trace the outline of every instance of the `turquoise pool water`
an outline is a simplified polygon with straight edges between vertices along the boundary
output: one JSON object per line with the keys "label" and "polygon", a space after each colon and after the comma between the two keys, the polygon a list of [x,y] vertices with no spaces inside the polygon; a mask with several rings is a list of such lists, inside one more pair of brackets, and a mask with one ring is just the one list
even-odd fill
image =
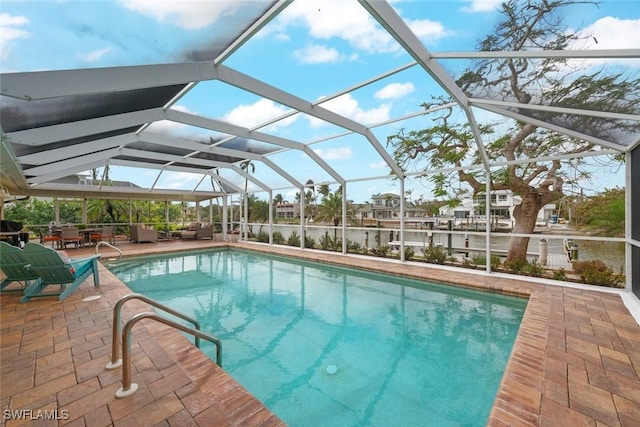
{"label": "turquoise pool water", "polygon": [[[220,338],[223,344],[223,368],[291,426],[480,426],[485,425],[525,309],[526,300],[453,287],[278,257],[267,256],[247,251],[222,250],[127,259],[106,266],[130,288],[199,320],[204,331]],[[215,348],[203,342],[202,349],[215,361]]]}

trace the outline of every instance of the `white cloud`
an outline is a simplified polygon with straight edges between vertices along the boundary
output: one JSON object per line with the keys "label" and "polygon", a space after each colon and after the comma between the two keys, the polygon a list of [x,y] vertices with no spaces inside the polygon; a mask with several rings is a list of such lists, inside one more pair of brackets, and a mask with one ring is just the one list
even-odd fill
{"label": "white cloud", "polygon": [[166,22],[187,29],[200,29],[215,23],[223,17],[232,15],[239,9],[246,7],[247,2],[237,0],[232,2],[214,1],[168,1],[146,0],[119,0],[126,8],[147,16],[149,16],[161,22]]}
{"label": "white cloud", "polygon": [[423,40],[427,40],[431,42],[434,42],[450,34],[448,33],[440,22],[432,21],[427,19],[421,20],[410,20],[406,19],[407,23],[413,32],[415,33],[417,37]]}
{"label": "white cloud", "polygon": [[195,187],[201,179],[202,175],[192,173],[180,172],[166,172],[163,180],[167,188],[172,189],[191,189]]}
{"label": "white cloud", "polygon": [[[321,104],[322,107],[349,118],[365,124],[373,124],[388,120],[390,117],[390,112],[391,106],[388,104],[383,104],[376,108],[369,109],[365,110],[360,107],[357,100],[353,98],[350,94],[346,94]],[[312,127],[318,127],[325,123],[313,117],[309,117]]]}
{"label": "white cloud", "polygon": [[324,160],[350,160],[353,154],[350,147],[340,147],[338,148],[334,148],[325,150],[323,149],[315,149],[314,152],[320,156]]}
{"label": "white cloud", "polygon": [[322,2],[297,1],[288,6],[278,18],[277,23],[273,26],[277,30],[282,31],[288,27],[303,26],[308,30],[310,36],[319,40],[328,40],[332,38],[340,38],[346,41],[353,47],[368,52],[395,52],[399,48],[390,35],[376,25],[375,21],[369,15],[357,2],[349,2],[342,0],[326,0]]}
{"label": "white cloud", "polygon": [[370,169],[384,169],[389,168],[388,164],[383,160],[381,160],[381,161],[373,163],[370,163],[369,166]]}
{"label": "white cloud", "polygon": [[[568,47],[571,49],[637,49],[640,38],[640,19],[621,19],[613,17],[604,17],[583,29],[578,35],[584,39],[575,42]],[[592,59],[594,60],[572,60],[570,65],[591,66],[605,64],[611,64],[613,60]],[[619,59],[614,62],[619,64],[623,63],[632,64],[636,66],[640,65],[638,59]]]}
{"label": "white cloud", "polygon": [[341,57],[340,53],[335,49],[320,45],[314,44],[305,46],[303,49],[299,49],[293,52],[294,57],[300,62],[305,64],[328,63],[340,62]]}
{"label": "white cloud", "polygon": [[470,0],[468,6],[461,8],[462,11],[471,13],[484,12],[492,12],[496,10],[505,0]]}
{"label": "white cloud", "polygon": [[106,47],[108,48],[98,49],[100,50],[95,50],[91,52],[83,54],[78,54],[78,56],[82,61],[91,63],[99,60],[107,54],[112,50],[110,47]]}
{"label": "white cloud", "polygon": [[[253,104],[245,105],[239,105],[224,115],[223,119],[231,123],[241,126],[250,128],[291,111],[287,108],[277,104],[270,100],[262,99]],[[298,115],[294,115],[269,126],[264,129],[274,130],[281,127],[285,127],[290,125],[297,120]]]}
{"label": "white cloud", "polygon": [[392,83],[384,87],[376,92],[374,96],[379,99],[393,99],[400,98],[406,95],[415,91],[415,86],[410,82],[405,83]]}
{"label": "white cloud", "polygon": [[28,24],[29,20],[23,16],[14,16],[3,12],[0,16],[0,59],[5,59],[9,56],[11,49],[10,43],[20,38],[24,38],[29,36],[30,32],[20,28]]}
{"label": "white cloud", "polygon": [[[187,128],[188,126],[184,124],[168,120],[162,120],[151,123],[146,129],[149,132],[153,133],[168,134],[166,133],[175,134],[179,134],[183,130]],[[182,106],[175,105],[170,108],[183,112],[192,113],[186,107]]]}

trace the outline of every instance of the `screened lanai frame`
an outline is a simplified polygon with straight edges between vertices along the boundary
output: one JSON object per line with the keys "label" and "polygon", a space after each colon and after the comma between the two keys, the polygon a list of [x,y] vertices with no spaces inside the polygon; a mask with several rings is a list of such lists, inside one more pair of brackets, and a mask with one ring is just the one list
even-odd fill
{"label": "screened lanai frame", "polygon": [[[486,155],[475,112],[481,110],[529,123],[593,143],[601,150],[583,156],[624,153],[626,157],[626,232],[625,236],[627,289],[640,288],[640,268],[633,269],[633,264],[640,265],[640,214],[640,189],[631,183],[640,182],[640,133],[610,134],[611,138],[585,134],[570,126],[541,120],[536,112],[595,116],[640,126],[640,116],[599,111],[587,111],[546,105],[518,104],[511,101],[469,96],[460,89],[441,63],[447,60],[489,58],[566,58],[601,59],[640,58],[640,49],[609,50],[489,52],[434,52],[429,50],[387,1],[358,1],[375,21],[390,34],[412,60],[318,100],[309,100],[225,65],[227,60],[287,8],[292,1],[264,2],[262,8],[244,5],[238,18],[211,49],[194,53],[189,59],[173,63],[125,65],[103,68],[3,73],[0,77],[2,84],[2,178],[3,194],[57,197],[135,199],[198,202],[220,198],[226,208],[232,195],[244,195],[245,191],[238,179],[252,183],[251,192],[266,192],[270,207],[269,230],[272,238],[273,192],[293,187],[303,194],[307,177],[291,176],[286,166],[273,161],[273,156],[284,151],[299,151],[328,176],[323,183],[340,185],[344,188],[342,228],[342,240],[346,235],[346,206],[351,182],[389,178],[389,176],[346,178],[311,148],[316,144],[348,135],[355,135],[367,142],[397,179],[400,195],[405,194],[405,178],[423,175],[425,171],[404,172],[395,162],[373,130],[380,126],[428,114],[433,111],[420,110],[380,123],[362,123],[323,107],[325,103],[410,69],[418,69],[434,80],[453,101],[451,105],[463,111],[474,132],[485,172],[500,164],[491,163]],[[171,108],[202,82],[219,82],[286,107],[288,112],[254,126],[244,126]],[[61,181],[64,177],[106,165],[132,167],[158,171],[151,188],[120,188],[101,184],[91,188]],[[303,114],[331,124],[343,131],[316,140],[303,142],[275,135],[267,131],[270,126],[297,114]],[[196,173],[217,183],[211,190],[193,189],[185,191],[154,188],[163,171]],[[218,140],[203,141],[156,131],[151,124],[165,120],[226,135]],[[285,185],[272,186],[240,167],[244,161],[259,162],[281,178]],[[400,197],[400,258],[404,261],[404,237],[405,199]],[[491,230],[486,230],[486,256],[490,258]],[[304,248],[305,222],[300,220],[301,248]],[[490,205],[490,189],[487,183],[486,206]],[[301,218],[305,217],[304,198],[301,198]],[[244,218],[248,216],[248,206],[244,204]]]}

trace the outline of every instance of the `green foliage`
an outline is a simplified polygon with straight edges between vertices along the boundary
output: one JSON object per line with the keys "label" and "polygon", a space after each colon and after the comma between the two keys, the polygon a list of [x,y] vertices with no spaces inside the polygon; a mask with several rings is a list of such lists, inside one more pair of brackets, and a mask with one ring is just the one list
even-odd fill
{"label": "green foliage", "polygon": [[254,195],[250,195],[248,199],[249,201],[249,222],[264,222],[268,221],[269,217],[269,206],[268,202],[264,200],[260,200]]}
{"label": "green foliage", "polygon": [[364,247],[363,249],[361,245],[359,242],[348,240],[347,238],[347,252],[349,253],[353,253],[357,254],[361,253],[365,253]]}
{"label": "green foliage", "polygon": [[540,277],[543,275],[544,271],[544,267],[540,264],[535,259],[525,264],[523,268],[523,272],[527,275],[536,277]]}
{"label": "green foliage", "polygon": [[21,222],[26,225],[48,225],[55,217],[54,206],[52,201],[44,201],[32,198],[25,200],[10,204],[5,204],[5,219],[13,221]]}
{"label": "green foliage", "polygon": [[275,231],[273,234],[273,243],[276,244],[283,244],[284,242],[284,237],[280,231]]}
{"label": "green foliage", "polygon": [[386,257],[388,254],[390,249],[388,245],[382,245],[377,248],[372,248],[372,253],[377,256],[380,257]]}
{"label": "green foliage", "polygon": [[[433,121],[430,127],[418,130],[401,130],[386,139],[395,160],[403,170],[427,170],[435,172],[423,175],[430,181],[436,197],[453,199],[464,183],[476,193],[484,191],[487,183],[484,168],[462,169],[469,165],[482,165],[482,153],[492,161],[505,162],[504,166],[491,169],[491,184],[493,189],[508,189],[523,199],[514,213],[517,224],[527,224],[527,229],[519,229],[520,233],[533,233],[534,223],[525,221],[546,204],[559,200],[564,196],[563,185],[570,181],[569,176],[588,177],[591,172],[580,159],[567,156],[592,150],[592,144],[532,123],[513,121],[502,123],[478,123],[478,135],[474,134],[468,123],[457,120],[452,107],[435,108],[429,114]],[[603,68],[590,74],[574,77],[564,58],[540,59],[504,57],[490,57],[471,62],[470,68],[464,70],[457,81],[467,96],[510,100],[517,103],[576,107],[583,110],[640,114],[640,79],[631,72]],[[564,50],[581,37],[578,30],[571,31],[565,24],[559,11],[582,2],[582,0],[555,0],[550,2],[524,0],[502,2],[501,15],[495,27],[478,45],[480,51],[518,51],[527,46],[543,50]],[[614,131],[634,133],[636,124],[594,115],[568,115],[563,118],[570,129],[590,129],[588,134],[605,139]],[[529,238],[514,236],[507,259],[524,259]],[[422,105],[427,109],[444,106],[451,102],[450,98],[437,97]],[[535,119],[552,122],[559,116],[554,112],[535,111]],[[520,160],[553,156],[564,155],[559,159],[531,164]],[[479,138],[489,141],[484,150],[477,150],[476,142]],[[618,205],[612,209],[616,215],[620,212]],[[447,169],[445,173],[433,169]]]}
{"label": "green foliage", "polygon": [[573,268],[575,273],[579,275],[583,281],[588,284],[610,287],[624,287],[625,278],[622,273],[617,274],[603,262],[599,260],[589,260],[587,261],[577,261],[573,262]]}
{"label": "green foliage", "polygon": [[342,216],[342,193],[341,188],[332,193],[329,193],[323,197],[319,206],[318,207],[318,212],[315,218],[320,221],[332,222],[336,227],[340,224]]}
{"label": "green foliage", "polygon": [[332,237],[326,232],[320,239],[320,245],[323,250],[327,250],[340,251],[342,250],[342,240],[336,237]]}
{"label": "green foliage", "polygon": [[492,254],[491,257],[490,261],[491,269],[495,271],[500,267],[502,263],[501,259],[498,255]]}
{"label": "green foliage", "polygon": [[579,225],[596,229],[602,234],[612,236],[623,236],[625,228],[625,188],[614,188],[612,189],[606,189],[601,193],[591,197],[579,204],[576,208],[573,219]]}
{"label": "green foliage", "polygon": [[404,259],[406,260],[410,260],[414,257],[415,253],[414,249],[412,247],[406,246],[405,245],[404,254]]}
{"label": "green foliage", "polygon": [[305,235],[305,248],[307,248],[311,249],[315,248],[315,240],[311,237]]}
{"label": "green foliage", "polygon": [[[496,270],[501,266],[501,258],[497,255],[492,253],[490,262],[491,268],[491,269],[495,271]],[[486,256],[483,254],[477,254],[479,255],[475,255],[472,259],[474,264],[477,265],[486,265]]]}
{"label": "green foliage", "polygon": [[297,247],[301,246],[300,245],[300,237],[297,233],[296,231],[293,231],[287,240],[287,245]]}
{"label": "green foliage", "polygon": [[259,242],[265,243],[269,243],[269,234],[265,232],[260,232],[256,237]]}
{"label": "green foliage", "polygon": [[510,272],[514,274],[520,274],[524,272],[525,268],[528,263],[527,260],[517,259],[512,259],[514,260],[509,260],[504,263],[504,267]]}
{"label": "green foliage", "polygon": [[444,264],[446,260],[447,256],[446,250],[442,246],[436,245],[438,246],[434,246],[422,249],[422,252],[426,262],[438,264]]}
{"label": "green foliage", "polygon": [[560,269],[553,272],[553,277],[555,280],[564,281],[565,281],[567,277],[564,268],[560,268]]}
{"label": "green foliage", "polygon": [[329,250],[327,249],[331,246],[331,242],[332,238],[327,234],[329,233],[325,233],[320,239],[320,245],[323,251],[324,250]]}

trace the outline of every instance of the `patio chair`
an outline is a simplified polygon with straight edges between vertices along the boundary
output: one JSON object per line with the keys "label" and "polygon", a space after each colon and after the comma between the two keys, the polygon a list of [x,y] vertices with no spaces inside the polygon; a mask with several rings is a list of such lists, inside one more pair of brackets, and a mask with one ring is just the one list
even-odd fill
{"label": "patio chair", "polygon": [[[21,249],[6,242],[0,240],[0,268],[6,277],[0,283],[0,292],[22,291],[33,281],[39,281],[39,276],[29,269],[29,263],[25,258]],[[23,287],[16,289],[4,289],[14,282],[24,282]]]}
{"label": "patio chair", "polygon": [[135,224],[130,226],[130,241],[139,243],[144,242],[158,242],[158,234],[157,230],[143,228],[143,224]]}
{"label": "patio chair", "polygon": [[102,227],[102,228],[99,232],[90,234],[90,239],[89,239],[92,243],[96,244],[100,241],[106,241],[111,244],[115,244],[115,238],[114,234],[115,226],[113,225],[107,225]]}
{"label": "patio chair", "polygon": [[[94,286],[99,287],[98,263],[99,255],[95,255],[84,259],[71,259],[66,263],[59,253],[53,249],[37,243],[27,243],[22,251],[25,260],[30,264],[29,270],[41,279],[25,288],[21,303],[28,302],[31,298],[40,297],[58,296],[61,301],[67,297],[85,281],[92,274]],[[59,285],[61,290],[52,292],[44,292],[46,287]]]}
{"label": "patio chair", "polygon": [[43,244],[51,242],[51,247],[57,246],[60,247],[61,241],[61,234],[60,229],[52,229],[51,233],[43,234],[42,230],[38,229],[38,233],[40,238],[40,243]]}
{"label": "patio chair", "polygon": [[61,248],[65,248],[68,243],[76,244],[75,245],[77,249],[83,242],[83,236],[81,236],[78,228],[72,227],[63,227],[61,230]]}
{"label": "patio chair", "polygon": [[211,224],[202,224],[201,227],[197,228],[194,239],[204,239],[208,238],[212,240],[214,240],[214,226]]}

